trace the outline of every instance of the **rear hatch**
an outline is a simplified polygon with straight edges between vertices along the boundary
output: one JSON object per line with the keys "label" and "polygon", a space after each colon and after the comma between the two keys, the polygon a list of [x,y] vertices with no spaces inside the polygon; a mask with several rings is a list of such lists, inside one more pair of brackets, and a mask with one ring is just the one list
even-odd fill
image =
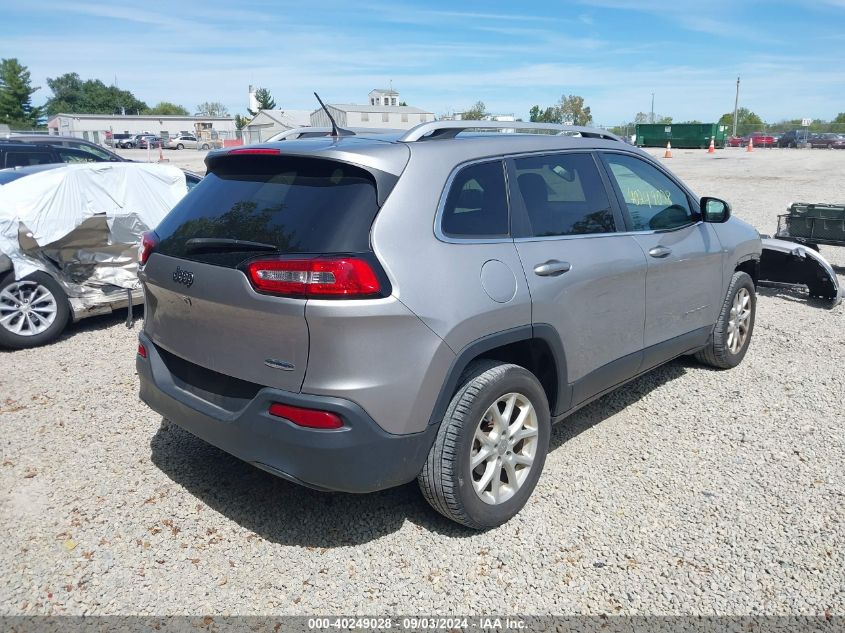
{"label": "rear hatch", "polygon": [[174,356],[182,381],[190,383],[191,366],[195,364],[197,377],[210,371],[261,386],[269,386],[292,391],[300,391],[308,361],[309,335],[305,315],[306,295],[276,290],[288,287],[293,273],[270,271],[268,287],[262,287],[250,265],[257,261],[308,262],[327,255],[372,258],[369,237],[371,226],[379,208],[379,187],[395,185],[395,177],[340,161],[312,157],[282,156],[277,152],[219,155],[209,161],[210,173],[172,210],[155,231],[153,250],[140,274],[146,292],[145,332],[163,353],[165,363]]}

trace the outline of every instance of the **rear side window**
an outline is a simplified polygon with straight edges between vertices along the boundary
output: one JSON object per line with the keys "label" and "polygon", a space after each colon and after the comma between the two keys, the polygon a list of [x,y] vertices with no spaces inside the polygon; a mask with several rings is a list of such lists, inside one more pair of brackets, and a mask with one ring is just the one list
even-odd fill
{"label": "rear side window", "polygon": [[462,169],[453,180],[446,201],[443,213],[441,227],[444,234],[451,237],[480,238],[507,237],[509,230],[509,213],[503,165],[500,160],[486,163],[476,164]]}
{"label": "rear side window", "polygon": [[524,204],[529,225],[529,236],[542,237],[615,232],[615,222],[607,193],[592,155],[581,153],[564,153],[551,155],[536,156],[514,159],[514,165],[518,190]]}
{"label": "rear side window", "polygon": [[156,230],[161,241],[157,250],[163,254],[221,265],[235,266],[254,254],[268,254],[266,249],[254,252],[247,248],[197,248],[197,242],[189,243],[193,238],[213,238],[256,242],[275,247],[279,253],[353,253],[370,251],[369,232],[378,209],[376,186],[373,176],[364,169],[334,161],[294,157],[235,156],[220,161],[163,220]]}
{"label": "rear side window", "polygon": [[15,150],[7,153],[4,167],[13,167],[34,165],[56,163],[57,159],[55,155],[49,152],[34,150],[25,150],[19,151]]}

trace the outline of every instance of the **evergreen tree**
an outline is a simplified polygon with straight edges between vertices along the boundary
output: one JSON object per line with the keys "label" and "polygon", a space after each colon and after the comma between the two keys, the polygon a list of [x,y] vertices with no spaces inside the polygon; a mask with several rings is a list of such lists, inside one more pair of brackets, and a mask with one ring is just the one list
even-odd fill
{"label": "evergreen tree", "polygon": [[40,110],[32,105],[32,94],[39,89],[31,87],[31,80],[29,70],[20,64],[16,58],[0,59],[0,123],[8,124],[10,128],[29,129],[37,126],[40,115]]}

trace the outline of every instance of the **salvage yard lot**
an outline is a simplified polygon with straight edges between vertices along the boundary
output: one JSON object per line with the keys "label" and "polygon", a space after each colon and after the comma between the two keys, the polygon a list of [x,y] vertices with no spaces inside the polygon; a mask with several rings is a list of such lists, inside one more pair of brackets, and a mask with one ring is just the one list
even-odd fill
{"label": "salvage yard lot", "polygon": [[[56,345],[0,354],[0,522],[2,526],[0,614],[101,614],[524,613],[845,614],[845,346],[843,306],[832,310],[791,290],[761,288],[752,344],[743,364],[732,371],[716,372],[683,358],[658,369],[588,406],[555,428],[543,476],[526,508],[503,528],[471,534],[430,510],[414,484],[367,496],[319,493],[292,485],[237,460],[165,422],[138,401],[134,361],[138,328],[126,330],[120,314],[74,324]],[[699,194],[721,197],[763,233],[773,233],[789,202],[845,202],[845,151],[727,149],[715,153],[677,150],[667,164]],[[164,152],[173,164],[198,170],[196,151]],[[821,247],[843,280],[845,249]]]}

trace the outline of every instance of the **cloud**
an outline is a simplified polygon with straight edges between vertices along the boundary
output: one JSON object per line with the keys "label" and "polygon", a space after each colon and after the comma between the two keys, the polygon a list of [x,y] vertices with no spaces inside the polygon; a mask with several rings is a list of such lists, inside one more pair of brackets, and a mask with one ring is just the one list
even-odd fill
{"label": "cloud", "polygon": [[[766,118],[802,115],[831,116],[842,109],[840,95],[845,93],[843,74],[831,66],[827,50],[838,33],[815,30],[813,38],[771,46],[766,40],[735,34],[716,43],[696,33],[722,32],[723,0],[704,5],[658,0],[581,0],[589,14],[551,8],[516,17],[504,11],[479,12],[432,9],[417,5],[372,4],[351,6],[328,0],[320,13],[294,5],[263,11],[248,0],[234,10],[216,0],[185,0],[170,7],[164,0],[148,0],[135,8],[86,2],[74,5],[48,0],[46,19],[41,19],[43,3],[32,7],[17,5],[3,16],[11,26],[2,39],[3,57],[10,51],[30,68],[35,86],[68,71],[111,83],[116,74],[122,86],[150,104],[167,99],[191,108],[205,100],[224,102],[232,112],[245,112],[248,84],[269,87],[281,108],[312,108],[314,89],[330,102],[364,102],[369,89],[392,80],[404,100],[437,113],[459,110],[482,98],[490,109],[525,117],[532,104],[551,105],[563,93],[584,95],[598,123],[616,124],[648,108],[653,91],[660,111],[678,120],[715,118],[732,108],[736,75],[742,74],[742,102]],[[665,16],[676,25],[693,25],[647,36],[626,28],[632,17],[625,11]],[[35,98],[50,96],[46,87]],[[796,85],[813,89],[795,92]]]}

